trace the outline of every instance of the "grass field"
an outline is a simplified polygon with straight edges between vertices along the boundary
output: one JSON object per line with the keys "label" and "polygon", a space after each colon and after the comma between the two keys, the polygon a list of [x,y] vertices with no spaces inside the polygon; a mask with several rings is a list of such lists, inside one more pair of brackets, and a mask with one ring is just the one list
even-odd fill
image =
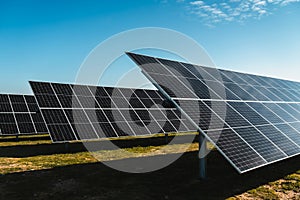
{"label": "grass field", "polygon": [[[197,149],[197,143],[190,144],[175,144],[163,149],[164,143],[164,138],[138,139],[126,141],[116,141],[117,145],[130,152],[135,152],[133,157],[117,149],[105,149],[97,150],[100,155],[100,161],[91,156],[89,152],[85,151],[84,146],[80,143],[70,143],[67,149],[64,144],[51,144],[49,137],[29,138],[20,138],[19,143],[11,139],[0,140],[0,199],[70,199],[74,200],[85,199],[210,199],[300,199],[300,156],[262,168],[245,174],[239,175],[217,151],[212,151],[207,158],[208,166],[208,179],[202,182],[197,179],[198,170]],[[169,156],[183,152],[185,148],[189,149],[182,157],[168,167],[154,172],[142,174],[132,174],[121,172],[109,168],[101,162],[115,162],[121,165],[125,159],[137,159],[141,162],[146,161],[149,156],[156,156],[165,159]]]}

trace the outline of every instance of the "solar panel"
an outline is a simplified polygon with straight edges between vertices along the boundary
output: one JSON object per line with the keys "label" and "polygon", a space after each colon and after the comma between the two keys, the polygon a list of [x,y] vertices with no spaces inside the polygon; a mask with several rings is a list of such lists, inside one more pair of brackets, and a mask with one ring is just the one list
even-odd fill
{"label": "solar panel", "polygon": [[123,88],[102,87],[83,85],[64,84],[45,82],[32,82],[31,80],[30,84],[37,100],[40,109],[50,133],[53,142],[64,142],[80,140],[94,140],[102,138],[147,135],[159,133],[184,132],[196,131],[196,129],[174,106],[159,92],[155,90],[150,90]]}
{"label": "solar panel", "polygon": [[0,94],[0,135],[11,135],[34,134],[43,134],[48,133],[47,128],[41,115],[37,104],[34,97],[35,96],[24,95]]}
{"label": "solar panel", "polygon": [[272,78],[217,69],[157,58],[131,53],[127,53],[132,60],[136,62],[148,79],[168,98],[172,99],[175,104],[190,121],[197,125],[199,129],[216,147],[223,155],[235,168],[238,172],[243,173],[262,166],[284,159],[300,154],[300,83]]}

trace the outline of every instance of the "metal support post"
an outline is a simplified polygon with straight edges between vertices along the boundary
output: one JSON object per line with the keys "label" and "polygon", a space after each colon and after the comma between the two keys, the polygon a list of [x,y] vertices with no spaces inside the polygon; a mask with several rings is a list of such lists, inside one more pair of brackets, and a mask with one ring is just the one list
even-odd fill
{"label": "metal support post", "polygon": [[168,133],[165,133],[165,144],[168,144]]}
{"label": "metal support post", "polygon": [[199,179],[203,180],[206,179],[207,173],[206,167],[207,163],[206,161],[207,147],[207,141],[204,135],[199,132],[199,155],[198,153],[199,159]]}

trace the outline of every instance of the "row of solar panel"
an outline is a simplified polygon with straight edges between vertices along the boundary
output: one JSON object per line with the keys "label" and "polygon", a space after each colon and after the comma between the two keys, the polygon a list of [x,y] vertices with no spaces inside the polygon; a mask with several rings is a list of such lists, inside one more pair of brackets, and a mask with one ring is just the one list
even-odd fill
{"label": "row of solar panel", "polygon": [[[236,102],[228,104],[228,102],[198,102],[198,107],[193,107],[189,101],[181,101],[180,105],[193,120],[199,123],[199,127],[206,132],[219,147],[219,148],[228,152],[230,148],[233,149],[240,146],[246,141],[250,147],[259,153],[267,162],[271,162],[280,159],[298,154],[300,150],[300,120],[290,120],[289,122],[285,122],[282,120],[284,115],[279,116],[272,112],[266,108],[263,110],[255,110],[244,103]],[[269,121],[271,115],[281,120],[273,123]],[[229,154],[233,160],[241,155],[237,156],[237,152]],[[229,143],[224,147],[223,145],[223,139]],[[299,116],[300,109],[297,115]]]}
{"label": "row of solar panel", "polygon": [[153,105],[155,109],[159,105],[168,108],[173,107],[169,102],[162,98],[161,94],[154,90],[138,90],[116,88],[98,87],[92,86],[60,84],[52,83],[40,83],[38,84],[31,84],[36,97],[38,101],[40,107],[65,108],[151,108]]}
{"label": "row of solar panel", "polygon": [[159,110],[141,110],[137,111],[133,110],[120,110],[122,111],[114,110],[77,110],[41,109],[54,142],[60,141],[77,140],[92,140],[100,138],[114,137],[138,135],[147,135],[157,133],[180,132],[185,132],[188,130],[196,130],[187,120],[183,120],[172,111],[168,110],[168,116],[173,115],[173,118],[167,118],[165,113],[163,113]]}
{"label": "row of solar panel", "polygon": [[26,112],[24,113],[31,112],[36,112],[39,110],[34,97],[33,96],[25,95],[13,95],[1,94],[0,97],[0,113],[21,112]]}
{"label": "row of solar panel", "polygon": [[39,109],[34,97],[35,96],[23,95],[14,95],[0,94],[0,135],[7,135],[30,134],[40,134],[49,133],[43,119],[40,113],[39,114]]}
{"label": "row of solar panel", "polygon": [[300,125],[299,121],[294,123],[282,124],[278,124],[258,126],[235,128],[231,128],[219,130],[214,130],[206,131],[206,133],[216,145],[234,164],[241,172],[247,171],[265,164],[291,157],[299,154],[300,149],[299,146],[299,137]]}
{"label": "row of solar panel", "polygon": [[[209,101],[197,101],[181,100],[177,100],[177,103],[185,110],[189,117],[198,123],[202,130],[207,130],[211,129],[210,123],[212,117],[214,117],[213,123],[216,123],[222,119],[226,121],[231,127],[242,127],[254,125],[278,124],[296,122],[300,121],[300,104],[296,104],[280,103],[279,104],[271,103],[249,102],[251,103],[239,102]],[[211,115],[218,115],[219,117],[214,116]]]}
{"label": "row of solar panel", "polygon": [[[217,80],[223,82],[234,83],[240,85],[244,85],[257,86],[269,88],[285,89],[293,91],[299,91],[300,83],[291,81],[261,76],[224,70],[214,68],[204,67],[198,68],[191,64],[180,62],[172,61],[164,59],[159,58],[153,59],[148,57],[143,59],[140,63],[147,63],[152,65],[157,62],[164,65],[168,70],[163,73],[159,72],[156,67],[156,69],[152,69],[147,72],[151,72],[161,74],[169,75],[169,70],[171,70],[176,76],[194,79],[207,80]],[[138,57],[141,59],[141,56]]]}
{"label": "row of solar panel", "polygon": [[38,82],[38,84],[31,84],[37,82],[31,81],[30,82],[31,87],[35,95],[39,95],[44,94],[50,95],[79,96],[87,96],[104,97],[111,98],[115,97],[138,98],[142,99],[145,98],[164,99],[161,93],[156,90],[133,89],[129,88],[105,87],[85,85],[64,84],[58,83],[42,82]]}
{"label": "row of solar panel", "polygon": [[152,98],[144,99],[136,98],[126,99],[119,97],[110,98],[106,97],[80,96],[50,95],[44,94],[42,95],[36,95],[38,103],[39,103],[40,107],[64,108],[120,108],[118,109],[125,108],[159,108],[158,106],[162,105],[165,107],[169,107],[173,106],[169,102],[162,99],[156,99]]}
{"label": "row of solar panel", "polygon": [[[245,140],[267,160],[272,159],[267,151],[261,151],[260,148],[266,148],[271,150],[277,155],[276,151],[273,150],[279,147],[279,150],[285,152],[284,156],[291,156],[299,153],[300,141],[300,120],[292,119],[284,122],[284,114],[280,116],[277,115],[266,108],[260,112],[244,103],[236,102],[228,104],[227,102],[198,102],[198,108],[189,105],[193,105],[189,101],[181,101],[180,105],[192,119],[196,122],[198,121],[200,128],[208,133],[214,132],[215,134],[219,129],[219,135],[224,134],[223,131],[227,132],[229,129],[239,135],[241,139],[235,139],[236,141],[231,141],[232,146],[238,140]],[[271,113],[273,118],[274,117],[282,121],[271,122],[269,117]],[[215,142],[220,142],[214,135],[210,135]],[[254,104],[260,104],[259,102]],[[198,112],[194,111],[198,109]],[[227,140],[231,140],[229,137]]]}
{"label": "row of solar panel", "polygon": [[6,113],[4,114],[0,114],[0,126],[1,134],[4,135],[8,135],[27,134],[37,134],[48,133],[48,131],[45,124],[40,116],[35,114],[10,114]]}
{"label": "row of solar panel", "polygon": [[[300,94],[298,89],[299,83],[220,70],[160,59],[140,55],[130,54],[138,64],[146,64],[140,67],[170,96],[199,127],[217,147],[223,154],[241,173],[269,163],[299,154],[300,150],[299,136],[300,132]],[[195,131],[197,129],[160,92],[153,90],[141,90],[52,83],[30,82],[38,104],[36,108],[34,98],[20,97],[0,96],[3,113],[0,117],[1,133],[19,131],[30,132],[39,130],[38,124],[49,130],[51,137],[54,142],[77,140],[88,140],[106,137],[115,137],[158,133]],[[37,115],[40,119],[45,118],[46,127],[43,120],[38,122],[34,120]],[[42,115],[38,113],[38,106]]]}
{"label": "row of solar panel", "polygon": [[277,101],[300,102],[300,90],[297,89],[300,84],[296,82],[286,81],[270,78],[227,71],[204,67],[196,67],[190,64],[166,60],[157,58],[157,59],[146,57],[148,56],[137,56],[136,60],[147,72],[172,98],[188,98],[211,99],[236,100],[251,101]]}
{"label": "row of solar panel", "polygon": [[[159,92],[154,90],[135,90],[123,88],[116,88],[61,84],[41,82],[37,84],[31,84],[37,95],[38,105],[33,96],[24,95],[0,95],[2,113],[0,113],[0,134],[7,135],[42,133],[48,132],[43,117],[44,117],[54,141],[63,141],[87,139],[96,139],[100,137],[116,137],[124,135],[134,135],[149,134],[165,132],[179,132],[193,129],[192,126],[185,118],[183,124],[180,114],[169,101],[163,98]],[[132,123],[130,127],[137,125],[134,130],[140,130],[134,132],[132,128],[124,130],[116,127],[126,127],[125,122]],[[75,124],[80,124],[81,129],[76,129]],[[95,124],[100,124],[101,131]],[[72,118],[80,113],[75,120]],[[38,106],[42,108],[40,113]]]}
{"label": "row of solar panel", "polygon": [[157,91],[153,90],[149,90],[118,88],[97,87],[93,86],[64,84],[39,82],[30,82],[34,92],[42,114],[49,129],[53,142],[60,142],[74,140],[92,140],[107,137],[115,137],[135,135],[146,135],[158,133],[179,132],[195,131],[196,129],[188,120],[184,118],[178,110]]}
{"label": "row of solar panel", "polygon": [[[243,74],[171,61],[129,53],[128,54],[141,68],[146,76],[160,89],[165,91],[176,103],[205,134],[209,140],[213,142],[220,151],[239,172],[245,172],[258,167],[293,156],[300,154],[300,117],[299,90],[295,89],[299,87],[299,83]],[[253,81],[252,82],[245,79],[246,76]],[[253,84],[254,80],[257,84]],[[247,100],[247,102],[240,101]]]}

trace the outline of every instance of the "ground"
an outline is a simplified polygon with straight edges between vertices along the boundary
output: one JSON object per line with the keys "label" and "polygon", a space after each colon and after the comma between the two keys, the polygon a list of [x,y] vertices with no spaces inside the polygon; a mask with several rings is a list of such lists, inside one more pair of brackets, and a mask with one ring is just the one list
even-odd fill
{"label": "ground", "polygon": [[[37,138],[21,138],[18,143],[11,139],[0,139],[0,199],[8,200],[13,199],[70,199],[74,200],[85,199],[141,199],[145,200],[156,199],[271,199],[300,199],[300,156],[296,157],[240,175],[233,168],[217,151],[212,151],[207,158],[208,176],[207,180],[198,180],[197,142],[191,145],[185,144],[175,144],[161,150],[165,143],[164,138],[149,138],[124,141],[115,141],[115,143],[130,152],[135,152],[135,157],[129,156],[122,151],[115,149],[108,149],[96,150],[101,153],[100,162],[88,153],[80,142],[67,145],[61,144],[51,144],[50,139],[46,136]],[[132,174],[116,171],[106,166],[101,162],[114,162],[121,164],[126,159],[137,159],[141,162],[146,162],[149,156],[156,156],[164,159],[182,151],[188,147],[188,151],[179,159],[168,167],[154,172],[143,174]]]}

